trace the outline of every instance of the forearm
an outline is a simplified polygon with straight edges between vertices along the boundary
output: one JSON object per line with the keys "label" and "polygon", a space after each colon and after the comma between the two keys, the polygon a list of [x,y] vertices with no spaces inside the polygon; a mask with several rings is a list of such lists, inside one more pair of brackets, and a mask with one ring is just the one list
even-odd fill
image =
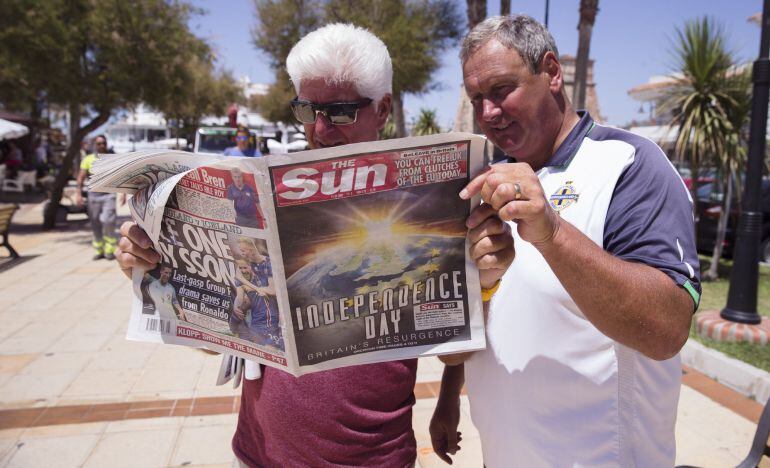
{"label": "forearm", "polygon": [[457,365],[446,365],[443,372],[440,389],[439,398],[439,405],[443,402],[450,402],[456,400],[460,396],[464,383],[464,364]]}
{"label": "forearm", "polygon": [[81,193],[83,188],[84,182],[87,176],[86,172],[85,171],[81,169],[78,174],[76,181],[77,193]]}
{"label": "forearm", "polygon": [[270,295],[275,296],[276,292],[275,287],[272,281],[272,279],[268,279],[268,284],[266,287],[262,288],[264,295]]}
{"label": "forearm", "polygon": [[588,320],[605,335],[656,360],[668,359],[677,353],[687,339],[693,308],[693,302],[689,295],[662,272],[647,265],[625,261],[611,255],[570,224],[562,220],[559,229],[550,241],[536,246],[568,293]]}

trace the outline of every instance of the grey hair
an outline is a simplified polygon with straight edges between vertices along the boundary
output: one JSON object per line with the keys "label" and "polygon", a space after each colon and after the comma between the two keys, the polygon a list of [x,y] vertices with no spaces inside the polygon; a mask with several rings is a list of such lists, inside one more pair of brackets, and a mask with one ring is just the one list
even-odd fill
{"label": "grey hair", "polygon": [[492,16],[475,26],[467,35],[463,41],[460,53],[461,62],[463,66],[473,53],[490,40],[494,39],[507,48],[516,50],[519,55],[527,66],[531,73],[537,73],[543,56],[548,52],[553,52],[558,59],[558,50],[554,39],[546,27],[528,15],[519,14],[508,16]]}
{"label": "grey hair", "polygon": [[286,61],[288,73],[298,95],[303,80],[320,79],[331,85],[352,84],[360,95],[378,102],[386,94],[392,93],[392,62],[386,46],[380,39],[367,30],[350,24],[333,23],[318,29],[306,35],[291,50]]}

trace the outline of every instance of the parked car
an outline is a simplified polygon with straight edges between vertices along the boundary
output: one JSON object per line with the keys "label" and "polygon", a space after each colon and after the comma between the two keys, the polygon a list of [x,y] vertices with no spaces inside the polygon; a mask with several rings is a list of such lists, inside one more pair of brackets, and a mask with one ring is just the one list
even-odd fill
{"label": "parked car", "polygon": [[[717,173],[716,169],[709,168],[699,170],[700,174],[698,178],[699,187],[717,180]],[[682,166],[676,167],[683,180],[688,189],[692,189],[692,174],[691,170],[687,167]]]}
{"label": "parked car", "polygon": [[[226,148],[235,146],[236,128],[228,127],[199,127],[196,133],[193,151],[196,153],[211,153],[222,154]],[[250,140],[249,138],[250,147],[255,147],[261,143],[260,137],[271,137],[275,135],[261,135],[256,131],[250,128]],[[264,153],[263,148],[259,147],[260,151]]]}
{"label": "parked car", "polygon": [[[257,147],[263,155],[270,154],[285,154],[309,149],[304,134],[291,130],[285,131],[278,129],[274,131],[250,129],[250,147]],[[235,146],[235,139],[236,129],[231,127],[200,127],[196,132],[195,142],[193,152],[213,153],[222,154],[227,147]]]}
{"label": "parked car", "polygon": [[[722,209],[723,195],[720,185],[713,181],[699,187],[697,194],[698,204],[697,245],[698,250],[705,253],[712,253],[716,238],[718,222]],[[760,210],[763,214],[760,253],[760,261],[770,263],[770,178],[766,177],[762,180],[760,203]],[[740,211],[737,201],[737,193],[732,204],[731,211],[724,241],[724,255],[731,256],[734,248],[735,232]]]}

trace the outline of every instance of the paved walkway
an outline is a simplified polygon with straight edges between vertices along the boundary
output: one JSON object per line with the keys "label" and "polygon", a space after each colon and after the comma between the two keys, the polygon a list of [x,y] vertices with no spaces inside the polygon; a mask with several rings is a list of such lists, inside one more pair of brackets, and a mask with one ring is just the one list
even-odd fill
{"label": "paved walkway", "polygon": [[[40,206],[28,206],[17,216],[19,223],[10,243],[26,258],[12,265],[0,263],[0,382],[0,467],[95,467],[232,466],[230,442],[240,401],[237,389],[214,386],[220,358],[181,347],[125,341],[131,286],[111,261],[91,261],[89,233],[83,221],[66,231],[39,233],[32,226],[41,220]],[[678,463],[712,467],[736,465],[748,451],[761,406],[692,371],[685,371],[677,429]],[[414,422],[418,443],[419,467],[446,467],[432,452],[427,427],[435,404],[442,367],[437,358],[420,359]],[[462,399],[462,447],[454,466],[482,467],[480,441],[470,421],[467,398]]]}

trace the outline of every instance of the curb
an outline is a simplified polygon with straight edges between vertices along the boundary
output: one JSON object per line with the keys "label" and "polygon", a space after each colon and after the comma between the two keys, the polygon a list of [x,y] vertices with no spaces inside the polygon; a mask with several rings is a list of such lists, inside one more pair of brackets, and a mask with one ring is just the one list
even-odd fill
{"label": "curb", "polygon": [[711,349],[689,338],[680,352],[682,363],[700,372],[726,386],[764,405],[770,396],[770,373],[728,356],[721,352]]}

